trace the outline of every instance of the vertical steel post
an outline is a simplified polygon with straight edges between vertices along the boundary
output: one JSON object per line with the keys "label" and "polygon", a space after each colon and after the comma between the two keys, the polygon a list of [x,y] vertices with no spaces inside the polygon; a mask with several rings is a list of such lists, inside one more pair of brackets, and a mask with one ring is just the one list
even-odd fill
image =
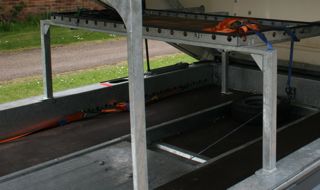
{"label": "vertical steel post", "polygon": [[129,0],[130,7],[127,24],[128,40],[128,53],[129,75],[129,87],[130,109],[131,136],[132,150],[133,172],[133,181],[135,190],[147,190],[148,188],[147,154],[146,137],[145,103],[144,75],[143,58],[143,49],[142,26],[142,4],[141,0]]}
{"label": "vertical steel post", "polygon": [[277,50],[267,51],[263,58],[263,172],[273,172],[276,168],[276,147],[277,141],[276,143],[277,133]]}
{"label": "vertical steel post", "polygon": [[229,55],[228,51],[224,50],[223,50],[221,54],[222,63],[221,68],[221,93],[226,94],[230,93],[228,91],[228,71],[229,59]]}
{"label": "vertical steel post", "polygon": [[52,75],[51,54],[50,29],[50,25],[44,21],[41,21],[41,51],[42,55],[43,75],[43,79],[44,95],[44,99],[49,99],[53,98],[53,94]]}

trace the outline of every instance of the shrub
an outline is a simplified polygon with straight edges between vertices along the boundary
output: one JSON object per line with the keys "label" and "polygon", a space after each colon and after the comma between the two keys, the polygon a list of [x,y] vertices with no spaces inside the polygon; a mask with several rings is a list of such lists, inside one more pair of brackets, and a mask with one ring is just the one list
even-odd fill
{"label": "shrub", "polygon": [[10,14],[6,16],[2,11],[4,10],[2,9],[4,8],[0,7],[0,31],[5,32],[11,31],[13,24],[13,23],[17,21],[17,19],[20,15],[23,10],[26,6],[26,4],[22,1],[15,5],[14,5],[10,11]]}

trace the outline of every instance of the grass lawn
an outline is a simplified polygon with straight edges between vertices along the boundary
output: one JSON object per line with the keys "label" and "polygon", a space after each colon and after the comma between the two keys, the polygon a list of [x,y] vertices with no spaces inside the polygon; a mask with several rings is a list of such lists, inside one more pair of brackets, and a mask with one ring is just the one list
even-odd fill
{"label": "grass lawn", "polygon": [[[24,49],[40,47],[40,29],[39,20],[33,20],[31,21],[12,23],[9,31],[6,31],[0,27],[0,51],[6,51]],[[52,45],[58,45],[74,43],[79,42],[92,41],[107,40],[120,38],[115,35],[88,31],[84,30],[73,30],[65,28],[57,27],[53,26],[51,30],[51,40]]]}
{"label": "grass lawn", "polygon": [[[127,76],[128,74],[128,70],[127,63],[126,62],[113,65],[111,65],[100,67],[93,69],[79,71],[61,74],[55,75],[53,80],[54,86],[54,91],[59,91],[91,84],[98,83],[104,81]],[[0,82],[0,103],[3,103],[25,98],[34,96],[41,95],[43,86],[42,80],[40,76],[36,77],[19,79],[13,80],[15,81]],[[196,60],[184,54],[176,54],[174,55],[164,56],[151,59],[151,66],[153,69],[174,64],[180,62],[184,62],[191,63]]]}

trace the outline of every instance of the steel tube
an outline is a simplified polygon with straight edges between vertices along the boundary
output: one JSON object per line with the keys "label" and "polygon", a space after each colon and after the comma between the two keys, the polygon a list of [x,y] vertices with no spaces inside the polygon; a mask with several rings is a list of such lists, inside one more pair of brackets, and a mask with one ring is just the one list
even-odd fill
{"label": "steel tube", "polygon": [[51,49],[50,30],[50,24],[44,21],[41,21],[41,49],[42,55],[43,75],[43,81],[44,95],[44,99],[52,99],[53,97],[53,92],[52,77],[52,73],[51,54]]}
{"label": "steel tube", "polygon": [[144,75],[143,58],[143,48],[142,25],[142,4],[141,0],[129,0],[129,13],[127,22],[128,44],[128,53],[129,75],[129,88],[130,110],[131,136],[132,151],[133,173],[133,181],[135,190],[147,190],[148,188],[147,154],[146,137],[145,101]]}
{"label": "steel tube", "polygon": [[277,50],[267,51],[263,58],[263,171],[268,172],[273,172],[276,168],[276,146],[277,124],[277,66]]}

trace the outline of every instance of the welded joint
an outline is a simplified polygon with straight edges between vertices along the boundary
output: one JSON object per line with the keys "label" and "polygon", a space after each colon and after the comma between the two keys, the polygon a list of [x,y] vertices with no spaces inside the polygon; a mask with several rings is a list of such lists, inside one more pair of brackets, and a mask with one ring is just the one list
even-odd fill
{"label": "welded joint", "polygon": [[41,34],[44,35],[48,35],[49,31],[50,31],[51,25],[45,21],[40,21],[41,27]]}
{"label": "welded joint", "polygon": [[260,69],[262,72],[263,68],[263,56],[258,54],[250,54],[253,59]]}

